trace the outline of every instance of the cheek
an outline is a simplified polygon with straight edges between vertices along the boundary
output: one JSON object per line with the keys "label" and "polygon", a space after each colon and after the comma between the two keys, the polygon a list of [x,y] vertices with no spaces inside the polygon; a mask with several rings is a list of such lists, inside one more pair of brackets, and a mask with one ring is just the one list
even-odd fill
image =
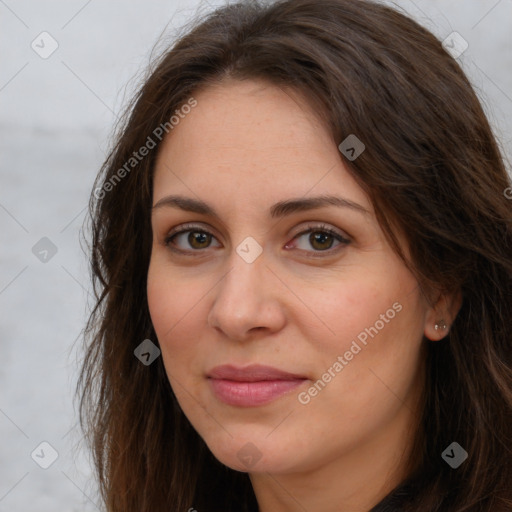
{"label": "cheek", "polygon": [[372,371],[376,372],[391,387],[395,386],[405,391],[418,369],[425,310],[415,279],[404,272],[389,279],[383,272],[379,275],[359,275],[357,279],[345,281],[319,291],[311,289],[309,295],[304,297],[325,328],[318,330],[303,322],[303,336],[312,345],[317,363],[315,367],[317,378],[330,381],[329,371],[341,377],[333,379],[331,390],[351,390],[346,396],[364,398],[371,401],[377,391],[389,392]]}
{"label": "cheek", "polygon": [[212,351],[205,342],[205,328],[208,314],[207,293],[212,286],[207,284],[201,285],[191,277],[182,272],[175,272],[165,265],[149,267],[147,285],[148,302],[152,322],[160,345],[162,361],[172,390],[184,414],[201,435],[208,437],[207,432],[216,432],[218,425],[211,420],[211,415],[204,412],[208,410],[208,400],[204,398],[204,359]]}
{"label": "cheek", "polygon": [[174,325],[178,323],[179,319],[185,315],[186,308],[191,298],[187,296],[187,292],[185,288],[178,286],[175,280],[171,281],[162,272],[149,271],[148,275],[147,290],[148,300],[148,304],[153,325],[158,336],[162,335],[172,329]]}
{"label": "cheek", "polygon": [[206,325],[207,315],[206,309],[208,297],[204,295],[212,287],[206,285],[202,286],[185,272],[174,272],[164,264],[150,265],[148,273],[147,286],[148,304],[152,323],[156,333],[161,349],[163,362],[169,377],[174,376],[181,382],[192,380],[198,372],[202,372],[205,368],[199,368],[199,361],[198,354],[204,353],[206,347],[202,347],[205,337],[203,332]]}
{"label": "cheek", "polygon": [[[380,374],[383,380],[391,386],[399,381],[404,382],[401,378],[412,379],[416,371],[422,339],[422,317],[420,304],[413,299],[406,303],[398,294],[396,300],[376,300],[372,303],[346,310],[349,321],[345,322],[339,317],[335,328],[340,334],[335,341],[326,346],[330,356],[331,365],[341,355],[343,367],[343,379],[346,383],[351,382],[373,381],[379,388],[378,379],[373,372]],[[364,391],[363,387],[359,387],[359,391]]]}
{"label": "cheek", "polygon": [[162,342],[180,328],[184,320],[189,320],[190,316],[197,318],[197,310],[206,290],[194,278],[193,269],[178,270],[169,264],[163,251],[158,246],[153,252],[148,271],[147,280],[147,291],[148,303],[151,319],[156,332]]}
{"label": "cheek", "polygon": [[306,335],[310,341],[316,340],[316,346],[308,359],[314,362],[315,378],[311,384],[297,399],[304,407],[304,419],[312,436],[332,439],[332,446],[337,445],[340,431],[344,434],[346,443],[355,443],[386,427],[406,403],[406,410],[414,409],[417,399],[417,386],[421,386],[421,352],[423,304],[413,279],[387,280],[372,283],[361,278],[356,285],[345,282],[342,291],[337,287],[316,301],[318,314],[336,335],[314,337],[312,329]]}
{"label": "cheek", "polygon": [[362,342],[368,335],[367,328],[372,331],[377,322],[378,331],[389,330],[389,326],[399,315],[393,305],[400,300],[401,291],[398,287],[380,279],[358,275],[340,282],[333,281],[332,285],[316,289],[312,287],[305,291],[301,297],[304,303],[309,306],[312,318],[316,317],[321,323],[323,329],[315,331],[311,328],[306,338],[316,342],[318,350],[335,351],[342,353],[350,348],[351,342],[359,337]]}

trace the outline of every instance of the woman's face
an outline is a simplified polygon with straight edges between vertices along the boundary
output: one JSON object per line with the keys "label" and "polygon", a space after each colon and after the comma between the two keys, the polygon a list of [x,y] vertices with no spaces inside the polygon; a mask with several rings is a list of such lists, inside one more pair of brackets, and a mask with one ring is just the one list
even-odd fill
{"label": "woman's face", "polygon": [[[301,96],[259,81],[228,81],[194,95],[198,104],[174,126],[160,150],[155,170],[152,218],[153,244],[147,286],[150,312],[171,386],[186,416],[217,458],[226,465],[241,471],[284,473],[307,471],[338,464],[371,464],[378,472],[390,458],[398,458],[406,447],[422,387],[422,338],[432,332],[435,319],[413,276],[386,242],[368,198],[347,170],[336,143]],[[372,140],[363,140],[369,152]]]}

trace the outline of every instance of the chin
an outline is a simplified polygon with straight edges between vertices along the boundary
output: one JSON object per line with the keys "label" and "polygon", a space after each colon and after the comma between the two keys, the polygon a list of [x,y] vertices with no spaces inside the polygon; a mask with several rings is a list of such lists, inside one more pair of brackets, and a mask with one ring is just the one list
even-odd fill
{"label": "chin", "polygon": [[227,435],[221,440],[209,440],[205,439],[206,444],[216,459],[226,466],[236,471],[252,473],[259,473],[264,472],[279,473],[297,470],[296,466],[297,462],[296,451],[292,446],[287,444],[285,439],[281,439],[277,436],[272,440],[266,439],[266,435],[258,436],[243,436],[231,437]]}

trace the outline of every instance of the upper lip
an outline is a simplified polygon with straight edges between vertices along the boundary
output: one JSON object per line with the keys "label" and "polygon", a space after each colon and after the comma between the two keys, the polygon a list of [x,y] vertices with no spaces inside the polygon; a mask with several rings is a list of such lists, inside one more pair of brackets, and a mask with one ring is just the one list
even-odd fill
{"label": "upper lip", "polygon": [[306,379],[305,376],[284,371],[273,367],[255,364],[243,367],[238,367],[231,365],[225,365],[217,366],[210,370],[207,375],[209,378],[229,380],[243,382],[252,382],[272,380],[287,380]]}

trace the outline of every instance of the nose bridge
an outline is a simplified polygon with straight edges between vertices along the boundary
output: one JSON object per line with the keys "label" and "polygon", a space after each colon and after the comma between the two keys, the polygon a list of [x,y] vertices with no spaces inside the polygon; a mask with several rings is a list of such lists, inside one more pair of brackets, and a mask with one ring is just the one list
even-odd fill
{"label": "nose bridge", "polygon": [[283,318],[278,304],[272,296],[275,288],[270,281],[272,274],[266,267],[266,261],[261,246],[253,239],[244,239],[238,246],[234,247],[229,260],[229,271],[218,284],[217,291],[209,315],[209,324],[221,330],[230,337],[243,339],[251,329],[265,327],[272,330],[277,328],[281,325]]}
{"label": "nose bridge", "polygon": [[245,236],[238,244],[233,246],[231,252],[228,262],[229,271],[220,284],[222,291],[227,290],[227,293],[244,296],[244,286],[248,293],[253,287],[253,291],[258,284],[265,280],[265,275],[268,271],[265,265],[267,259],[262,246],[253,236]]}
{"label": "nose bridge", "polygon": [[219,284],[219,292],[216,302],[223,301],[227,301],[237,306],[239,312],[246,308],[255,306],[261,298],[260,295],[265,293],[265,284],[267,281],[265,274],[268,271],[265,266],[265,261],[262,253],[256,256],[254,245],[246,242],[242,242],[233,250],[229,260],[229,271]]}

